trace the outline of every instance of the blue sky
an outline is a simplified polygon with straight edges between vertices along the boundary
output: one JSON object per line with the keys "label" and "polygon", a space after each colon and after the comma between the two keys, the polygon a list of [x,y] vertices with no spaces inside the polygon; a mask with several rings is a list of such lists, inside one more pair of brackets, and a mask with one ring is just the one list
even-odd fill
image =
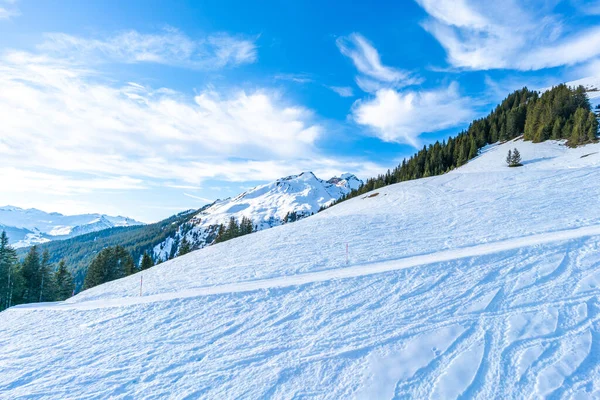
{"label": "blue sky", "polygon": [[417,148],[460,131],[475,117],[483,116],[509,92],[525,85],[535,89],[600,73],[600,2],[427,0],[388,2],[247,1],[59,1],[0,0],[0,180],[3,184],[0,203],[66,213],[97,212],[126,215],[148,222],[231,195],[263,182],[310,169],[323,179],[348,171],[364,179],[392,167]]}

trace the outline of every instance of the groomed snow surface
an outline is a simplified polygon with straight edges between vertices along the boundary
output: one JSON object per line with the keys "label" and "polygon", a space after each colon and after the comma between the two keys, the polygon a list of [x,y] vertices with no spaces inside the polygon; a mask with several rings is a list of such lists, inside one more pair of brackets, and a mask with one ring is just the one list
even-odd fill
{"label": "groomed snow surface", "polygon": [[[205,248],[143,272],[143,294],[140,298],[140,274],[88,290],[63,303],[26,305],[0,313],[0,398],[190,398],[360,398],[364,399],[409,398],[600,398],[600,144],[570,149],[554,141],[536,145],[519,141],[486,148],[483,154],[462,168],[442,176],[394,185],[343,203],[312,217]],[[522,152],[524,167],[507,168],[504,159],[509,148],[516,147]]]}

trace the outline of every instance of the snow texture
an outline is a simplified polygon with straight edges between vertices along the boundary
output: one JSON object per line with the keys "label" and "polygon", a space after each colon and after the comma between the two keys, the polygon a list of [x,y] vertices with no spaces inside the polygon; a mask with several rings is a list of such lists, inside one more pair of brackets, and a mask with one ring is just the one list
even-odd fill
{"label": "snow texture", "polygon": [[[309,218],[256,233],[189,253],[139,274],[90,289],[65,302],[14,307],[0,314],[0,398],[321,398],[326,399],[437,398],[600,398],[600,300],[600,143],[571,150],[558,141],[535,144],[515,141],[488,147],[471,163],[446,175],[397,184],[345,202]],[[504,160],[508,149],[516,146],[523,155],[524,167],[507,168]]]}

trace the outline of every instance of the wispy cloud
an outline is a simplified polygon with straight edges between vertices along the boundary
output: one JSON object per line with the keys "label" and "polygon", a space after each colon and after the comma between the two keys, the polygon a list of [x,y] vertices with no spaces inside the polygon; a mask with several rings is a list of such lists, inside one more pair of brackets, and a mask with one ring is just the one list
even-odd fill
{"label": "wispy cloud", "polygon": [[379,53],[367,39],[358,33],[354,33],[346,37],[339,37],[336,41],[337,46],[342,54],[350,58],[357,69],[362,74],[356,77],[356,84],[363,90],[367,92],[373,92],[384,87],[402,87],[420,83],[422,80],[411,73],[403,70],[383,65],[381,61]]}
{"label": "wispy cloud", "polygon": [[0,20],[7,20],[20,15],[20,12],[16,5],[16,0],[0,0]]}
{"label": "wispy cloud", "polygon": [[344,97],[353,97],[354,93],[352,88],[348,86],[325,86],[328,88],[338,94],[339,96]]}
{"label": "wispy cloud", "polygon": [[399,92],[392,89],[383,89],[378,91],[374,98],[358,101],[353,105],[352,116],[357,123],[368,127],[373,135],[384,141],[404,143],[419,147],[419,137],[422,133],[435,131],[451,127],[470,119],[473,116],[469,99],[461,96],[458,90],[458,85],[454,83],[446,88],[424,91],[411,91]]}
{"label": "wispy cloud", "polygon": [[[419,136],[424,133],[437,131],[462,123],[473,115],[469,99],[461,96],[455,82],[446,87],[423,90],[409,90],[405,87],[422,83],[422,79],[407,71],[383,65],[378,52],[362,35],[355,33],[346,38],[339,38],[336,43],[343,54],[351,58],[360,75],[355,80],[362,90],[371,94],[365,98],[355,101],[351,111],[351,117],[356,123],[367,128],[368,133],[386,142],[406,143],[416,147],[420,146]],[[342,90],[340,95],[353,93]]]}
{"label": "wispy cloud", "polygon": [[274,79],[277,80],[289,81],[302,84],[306,83],[310,83],[314,82],[314,78],[311,74],[303,73],[281,73],[283,74],[278,74],[274,76]]}
{"label": "wispy cloud", "polygon": [[210,202],[216,200],[214,199],[210,199],[199,196],[194,195],[184,192],[183,191],[183,195],[187,197],[191,198],[205,202]]}
{"label": "wispy cloud", "polygon": [[125,63],[156,63],[196,69],[213,69],[256,62],[257,58],[256,38],[242,38],[223,33],[194,39],[175,29],[169,28],[159,33],[142,33],[132,30],[120,33],[116,35],[99,38],[87,38],[60,33],[49,33],[45,35],[45,41],[37,47],[42,52],[64,60],[85,62],[86,63],[107,61]]}
{"label": "wispy cloud", "polygon": [[453,0],[416,0],[429,15],[428,19],[423,23],[423,27],[435,37],[447,52],[447,61],[454,67],[478,70],[499,69],[535,70],[552,67],[581,63],[600,55],[600,27],[594,26],[586,29],[579,26],[570,26],[572,20],[554,12],[554,2],[540,1],[521,2],[514,0],[499,2],[495,1]]}
{"label": "wispy cloud", "polygon": [[62,174],[47,172],[34,171],[20,168],[0,166],[0,179],[6,187],[6,192],[19,193],[27,193],[34,192],[55,195],[59,195],[66,196],[76,194],[90,193],[97,190],[126,190],[145,189],[146,187],[142,180],[124,176],[99,177],[89,176],[82,176],[74,174]]}

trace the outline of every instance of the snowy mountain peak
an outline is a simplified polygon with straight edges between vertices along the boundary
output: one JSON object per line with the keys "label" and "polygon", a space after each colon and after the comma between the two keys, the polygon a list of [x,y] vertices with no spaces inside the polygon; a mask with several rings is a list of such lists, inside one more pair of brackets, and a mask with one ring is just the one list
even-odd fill
{"label": "snowy mountain peak", "polygon": [[11,244],[17,247],[24,247],[49,241],[55,239],[64,239],[113,227],[141,225],[142,223],[126,217],[119,216],[115,217],[102,214],[87,214],[67,216],[56,212],[46,212],[33,208],[25,209],[11,205],[0,207],[0,225],[8,234]]}
{"label": "snowy mountain peak", "polygon": [[362,185],[362,181],[353,174],[349,173],[345,173],[338,177],[334,177],[326,181],[337,186],[342,186],[347,188],[351,190],[358,189]]}
{"label": "snowy mountain peak", "polygon": [[236,197],[217,201],[201,210],[192,220],[192,229],[187,225],[181,227],[176,237],[168,239],[154,248],[154,258],[164,260],[170,258],[176,254],[178,244],[183,236],[196,248],[201,248],[213,242],[220,224],[226,224],[232,216],[239,221],[244,217],[252,220],[256,229],[260,230],[294,221],[317,213],[322,206],[327,206],[363,183],[352,174],[344,174],[340,177],[334,177],[327,181],[318,178],[313,172],[305,171],[299,174],[287,176],[266,184],[257,186],[242,193]]}

